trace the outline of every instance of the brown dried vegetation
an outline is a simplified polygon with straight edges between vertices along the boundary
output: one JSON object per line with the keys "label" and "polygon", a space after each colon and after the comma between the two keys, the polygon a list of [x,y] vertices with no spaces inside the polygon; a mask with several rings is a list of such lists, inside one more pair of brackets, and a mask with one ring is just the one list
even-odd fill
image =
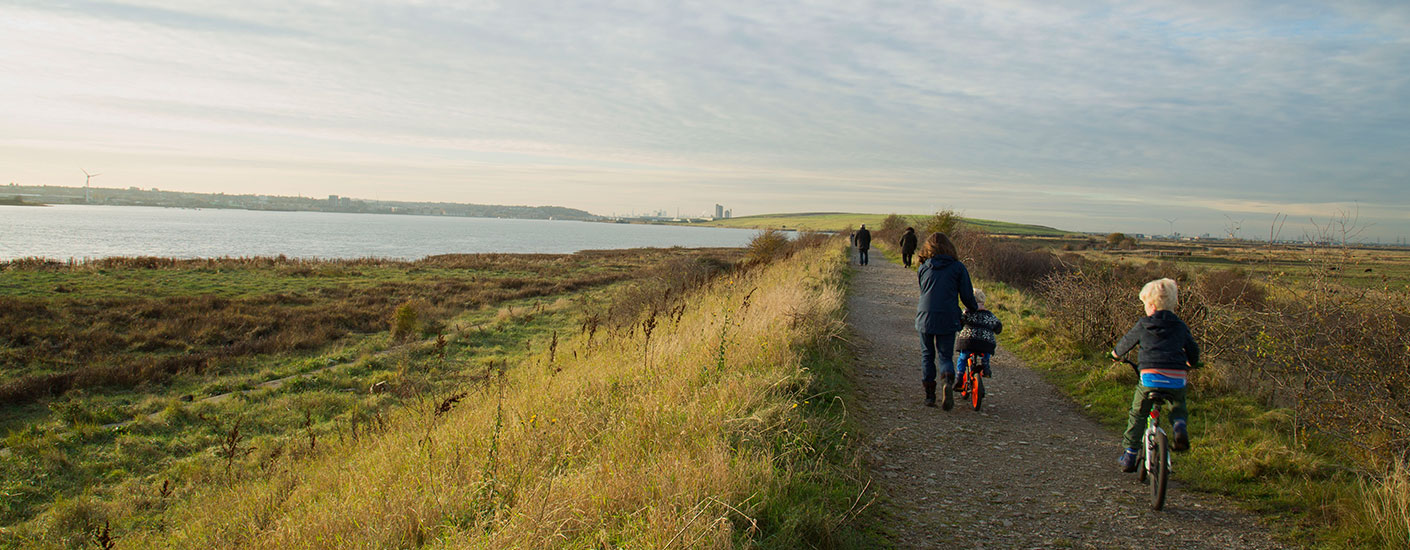
{"label": "brown dried vegetation", "polygon": [[[139,281],[147,273],[184,271],[219,278],[224,272],[260,270],[271,279],[317,278],[309,284],[227,295],[196,291],[183,294],[165,289],[142,289],[123,295],[57,291],[44,296],[0,294],[0,406],[22,403],[80,387],[125,386],[161,381],[175,374],[216,372],[243,356],[316,350],[349,335],[383,332],[391,328],[395,309],[402,304],[415,301],[420,332],[434,335],[454,313],[508,300],[557,294],[609,284],[635,277],[634,271],[676,257],[731,257],[738,252],[670,250],[588,251],[570,255],[522,255],[488,254],[434,256],[413,262],[376,259],[320,261],[282,258],[231,258],[188,260],[164,258],[112,258],[78,263],[28,259],[0,263],[0,273],[50,272],[70,277],[60,288],[83,288],[83,279],[122,274]],[[385,276],[373,279],[366,274],[375,271]]]}

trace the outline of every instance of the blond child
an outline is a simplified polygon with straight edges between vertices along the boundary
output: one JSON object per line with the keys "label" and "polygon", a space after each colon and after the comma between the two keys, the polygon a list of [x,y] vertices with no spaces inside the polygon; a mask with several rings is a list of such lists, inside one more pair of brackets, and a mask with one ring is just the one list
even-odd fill
{"label": "blond child", "polygon": [[1139,344],[1141,348],[1139,355],[1140,382],[1134,393],[1127,426],[1122,443],[1125,449],[1119,461],[1122,470],[1129,473],[1136,471],[1137,447],[1146,418],[1153,403],[1145,396],[1149,391],[1158,390],[1170,396],[1174,436],[1173,449],[1179,451],[1188,450],[1186,382],[1187,371],[1199,362],[1199,349],[1187,326],[1174,312],[1178,302],[1178,289],[1175,280],[1164,278],[1147,283],[1139,293],[1146,316],[1140,319],[1116,345],[1111,354],[1114,359],[1118,359]]}

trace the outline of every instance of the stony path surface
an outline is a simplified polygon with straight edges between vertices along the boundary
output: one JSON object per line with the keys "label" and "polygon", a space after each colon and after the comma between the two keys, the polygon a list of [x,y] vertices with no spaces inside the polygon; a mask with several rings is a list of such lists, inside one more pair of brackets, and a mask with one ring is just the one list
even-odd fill
{"label": "stony path surface", "polygon": [[1119,473],[1115,463],[1120,437],[1081,415],[1074,403],[1004,349],[996,354],[986,399],[979,413],[958,402],[951,411],[924,407],[919,370],[920,341],[912,326],[918,293],[914,273],[874,255],[869,266],[857,266],[849,303],[849,323],[860,337],[858,379],[862,410],[858,413],[870,436],[865,455],[882,491],[890,496],[897,548],[964,549],[1055,548],[1284,549],[1250,516],[1219,497],[1186,491],[1174,480],[1164,512],[1149,511],[1147,487],[1132,474]]}

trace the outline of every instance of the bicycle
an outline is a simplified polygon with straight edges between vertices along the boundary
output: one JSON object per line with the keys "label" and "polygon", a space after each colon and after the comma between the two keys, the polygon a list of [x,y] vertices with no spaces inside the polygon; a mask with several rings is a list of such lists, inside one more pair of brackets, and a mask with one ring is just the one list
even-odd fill
{"label": "bicycle", "polygon": [[985,395],[983,377],[983,358],[989,354],[971,353],[967,358],[965,371],[961,378],[961,396],[970,401],[973,410],[978,411],[981,407],[982,400]]}
{"label": "bicycle", "polygon": [[[1139,478],[1142,483],[1149,483],[1151,491],[1151,505],[1153,510],[1162,510],[1167,496],[1167,488],[1170,475],[1173,470],[1169,438],[1166,432],[1160,425],[1160,409],[1174,398],[1162,390],[1149,390],[1145,395],[1152,403],[1145,430],[1142,437],[1142,451],[1137,454]],[[1139,371],[1138,364],[1122,357],[1120,361]]]}

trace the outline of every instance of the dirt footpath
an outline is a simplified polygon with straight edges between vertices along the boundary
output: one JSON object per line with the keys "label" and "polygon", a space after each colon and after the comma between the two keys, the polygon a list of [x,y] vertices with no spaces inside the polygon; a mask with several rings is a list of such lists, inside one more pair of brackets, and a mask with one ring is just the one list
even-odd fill
{"label": "dirt footpath", "polygon": [[865,455],[881,489],[890,497],[897,548],[1059,548],[1262,549],[1283,548],[1253,518],[1224,499],[1186,490],[1174,479],[1164,512],[1150,512],[1148,487],[1116,468],[1120,437],[1081,415],[1076,405],[1004,349],[996,354],[982,411],[976,412],[960,402],[950,411],[924,407],[919,368],[920,341],[912,325],[918,294],[914,273],[875,255],[870,266],[857,266],[849,303],[849,323],[860,337],[858,381],[862,410],[858,413],[870,437]]}

